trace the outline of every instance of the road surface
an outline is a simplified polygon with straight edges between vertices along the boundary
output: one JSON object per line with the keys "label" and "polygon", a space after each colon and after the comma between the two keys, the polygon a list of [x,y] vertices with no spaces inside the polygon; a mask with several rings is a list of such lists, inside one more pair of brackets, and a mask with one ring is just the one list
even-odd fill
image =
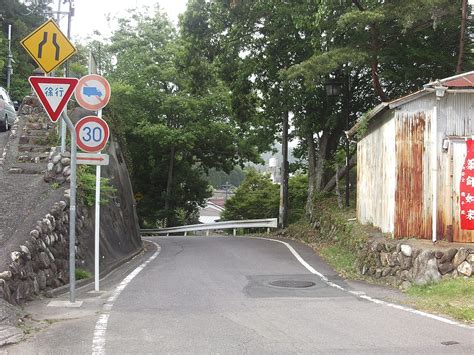
{"label": "road surface", "polygon": [[7,348],[5,353],[88,353],[129,354],[174,353],[206,354],[327,353],[384,353],[457,353],[474,353],[474,330],[423,314],[417,314],[403,307],[396,308],[391,304],[377,301],[342,280],[306,247],[298,243],[283,244],[276,241],[249,238],[217,237],[168,237],[151,239],[161,246],[159,253],[150,246],[148,253],[128,264],[102,283],[108,292],[98,295],[80,291],[79,298],[85,301],[81,308],[66,311],[38,304],[32,306],[32,313],[43,319],[58,319],[52,325],[36,333],[26,342]]}

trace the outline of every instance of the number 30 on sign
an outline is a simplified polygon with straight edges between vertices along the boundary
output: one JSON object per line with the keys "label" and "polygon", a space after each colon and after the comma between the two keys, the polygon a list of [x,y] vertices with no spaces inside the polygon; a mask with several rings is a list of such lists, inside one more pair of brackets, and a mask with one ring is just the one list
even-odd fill
{"label": "number 30 on sign", "polygon": [[78,121],[75,127],[77,138],[77,146],[82,150],[86,152],[93,153],[101,151],[104,148],[108,141],[110,132],[108,124],[102,119],[98,117],[94,116],[87,116]]}

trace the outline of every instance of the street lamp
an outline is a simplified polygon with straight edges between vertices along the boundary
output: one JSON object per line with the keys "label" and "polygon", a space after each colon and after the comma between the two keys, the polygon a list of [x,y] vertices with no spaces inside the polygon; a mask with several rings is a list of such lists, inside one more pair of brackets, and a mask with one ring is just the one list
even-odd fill
{"label": "street lamp", "polygon": [[328,97],[334,97],[339,95],[341,90],[341,83],[337,80],[335,75],[331,74],[325,84],[326,93]]}

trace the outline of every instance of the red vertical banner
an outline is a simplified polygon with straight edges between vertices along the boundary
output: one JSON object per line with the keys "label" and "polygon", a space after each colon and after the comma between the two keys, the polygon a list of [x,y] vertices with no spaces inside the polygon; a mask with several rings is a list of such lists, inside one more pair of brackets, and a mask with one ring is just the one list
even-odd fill
{"label": "red vertical banner", "polygon": [[460,215],[461,229],[468,230],[474,230],[474,142],[471,138],[466,141],[467,152],[461,175],[460,190]]}

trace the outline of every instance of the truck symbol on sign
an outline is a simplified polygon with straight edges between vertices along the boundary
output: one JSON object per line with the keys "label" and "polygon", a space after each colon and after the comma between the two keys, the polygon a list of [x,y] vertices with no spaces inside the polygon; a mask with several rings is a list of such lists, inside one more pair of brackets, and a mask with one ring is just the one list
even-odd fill
{"label": "truck symbol on sign", "polygon": [[97,87],[84,87],[83,90],[83,94],[87,96],[95,96],[102,97],[102,93],[99,91]]}

